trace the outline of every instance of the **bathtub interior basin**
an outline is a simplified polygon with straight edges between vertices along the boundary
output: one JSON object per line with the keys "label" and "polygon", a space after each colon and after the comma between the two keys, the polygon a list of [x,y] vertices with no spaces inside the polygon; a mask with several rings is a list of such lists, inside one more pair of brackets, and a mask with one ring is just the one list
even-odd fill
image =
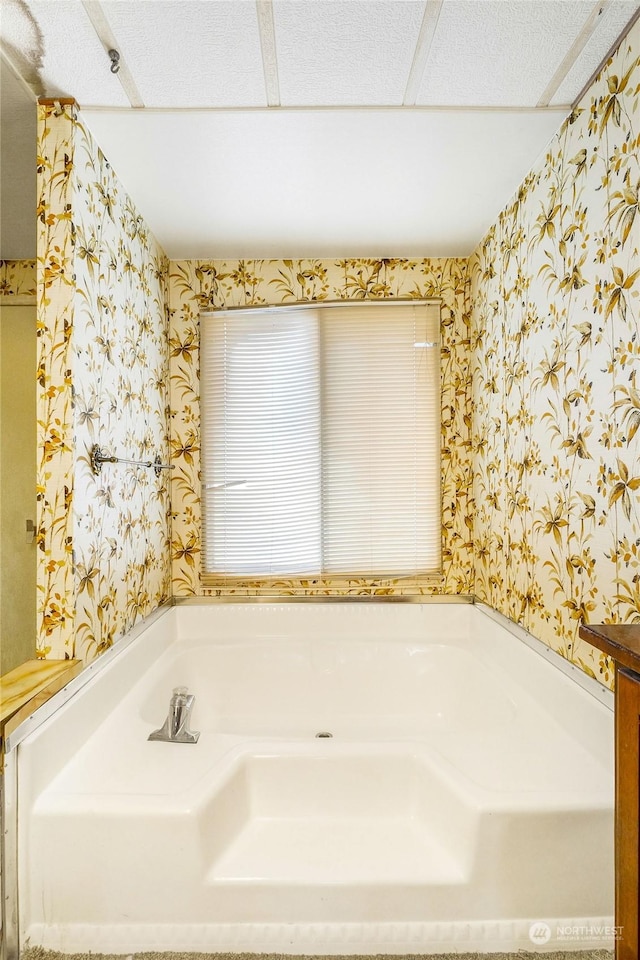
{"label": "bathtub interior basin", "polygon": [[511,723],[517,710],[511,697],[478,656],[462,645],[391,640],[312,638],[295,636],[286,638],[204,641],[186,641],[167,663],[146,700],[140,706],[141,719],[153,723],[166,709],[168,693],[178,681],[196,694],[196,720],[202,729],[248,736],[310,736],[330,725],[332,733],[361,737],[400,735],[414,736],[423,732],[462,731],[480,723],[485,729]]}

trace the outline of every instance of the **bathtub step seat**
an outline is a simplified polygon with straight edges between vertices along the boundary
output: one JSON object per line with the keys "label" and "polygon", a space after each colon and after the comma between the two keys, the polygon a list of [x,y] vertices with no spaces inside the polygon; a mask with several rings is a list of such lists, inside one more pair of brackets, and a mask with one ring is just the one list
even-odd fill
{"label": "bathtub step seat", "polygon": [[455,790],[420,754],[404,749],[355,752],[334,744],[318,747],[311,755],[247,755],[237,764],[213,799],[201,825],[205,833],[220,836],[215,824],[235,822],[235,828],[209,847],[212,863],[206,882],[235,881],[258,877],[270,882],[313,883],[367,883],[375,876],[389,883],[461,883],[469,879],[475,842],[476,816]]}
{"label": "bathtub step seat", "polygon": [[253,818],[213,865],[206,877],[206,883],[243,883],[249,878],[259,878],[267,883],[318,884],[338,883],[344,886],[369,883],[372,877],[384,877],[385,883],[454,884],[468,880],[467,872],[447,847],[445,837],[438,837],[416,818],[390,815],[389,817],[301,818]]}
{"label": "bathtub step seat", "polygon": [[[602,885],[575,885],[577,875],[597,876],[608,855],[596,838],[606,837],[611,824],[610,804],[580,809],[580,804],[552,797],[545,813],[520,796],[474,790],[426,749],[412,744],[362,744],[316,741],[305,746],[243,747],[231,752],[187,791],[158,795],[97,794],[70,791],[71,781],[62,777],[39,797],[32,818],[29,882],[23,892],[37,924],[161,923],[168,914],[178,923],[233,922],[343,922],[517,919],[526,916],[609,916],[613,910]],[[585,847],[579,840],[587,835],[594,841]],[[192,747],[161,746],[184,752]]]}

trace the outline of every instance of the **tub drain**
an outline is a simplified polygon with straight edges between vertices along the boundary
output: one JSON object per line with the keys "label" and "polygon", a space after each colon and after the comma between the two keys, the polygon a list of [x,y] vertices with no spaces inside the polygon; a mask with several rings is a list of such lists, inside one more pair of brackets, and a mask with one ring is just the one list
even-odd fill
{"label": "tub drain", "polygon": [[332,732],[322,731],[315,734],[316,739],[317,738],[332,738],[333,736]]}

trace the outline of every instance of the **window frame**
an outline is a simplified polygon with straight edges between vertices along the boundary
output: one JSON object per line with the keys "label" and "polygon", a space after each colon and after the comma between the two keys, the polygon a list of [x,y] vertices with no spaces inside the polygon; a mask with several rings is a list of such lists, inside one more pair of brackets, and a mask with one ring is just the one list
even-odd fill
{"label": "window frame", "polygon": [[[259,592],[265,589],[280,590],[285,586],[288,593],[306,593],[310,590],[318,589],[329,594],[338,590],[341,594],[354,588],[369,587],[385,593],[393,582],[404,588],[433,588],[444,583],[443,556],[444,543],[440,531],[439,567],[430,571],[405,573],[375,573],[360,571],[332,573],[324,571],[303,575],[283,573],[262,574],[210,572],[204,569],[206,542],[204,498],[205,475],[201,466],[201,507],[200,530],[201,534],[200,567],[200,581],[204,587],[221,589],[237,587],[249,587]],[[241,305],[200,311],[200,337],[203,319],[252,312],[258,313],[327,309],[333,307],[344,309],[349,307],[386,308],[396,306],[430,306],[438,308],[437,355],[438,395],[436,431],[440,438],[437,475],[438,481],[437,501],[440,530],[443,510],[442,487],[442,348],[441,298],[418,298],[405,297],[389,299],[320,300],[271,304]],[[201,458],[205,441],[201,418]],[[200,382],[200,399],[204,387]]]}

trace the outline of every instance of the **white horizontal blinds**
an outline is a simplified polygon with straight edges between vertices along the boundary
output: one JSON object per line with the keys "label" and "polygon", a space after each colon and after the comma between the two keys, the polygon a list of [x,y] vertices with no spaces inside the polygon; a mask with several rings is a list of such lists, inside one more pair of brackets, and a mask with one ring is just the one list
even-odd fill
{"label": "white horizontal blinds", "polygon": [[203,315],[201,325],[201,385],[204,539],[204,573],[251,576],[341,574],[405,575],[437,572],[441,566],[439,305],[375,304],[339,307],[289,308]]}
{"label": "white horizontal blinds", "polygon": [[323,560],[326,573],[404,574],[437,572],[440,567],[440,436],[439,305],[350,306],[323,311],[321,322],[323,368],[322,397]]}
{"label": "white horizontal blinds", "polygon": [[321,566],[320,374],[318,320],[314,311],[286,312],[255,311],[251,313],[206,314],[201,318],[201,410],[203,434],[202,471],[204,526],[204,571],[233,575],[268,575],[317,573]]}

